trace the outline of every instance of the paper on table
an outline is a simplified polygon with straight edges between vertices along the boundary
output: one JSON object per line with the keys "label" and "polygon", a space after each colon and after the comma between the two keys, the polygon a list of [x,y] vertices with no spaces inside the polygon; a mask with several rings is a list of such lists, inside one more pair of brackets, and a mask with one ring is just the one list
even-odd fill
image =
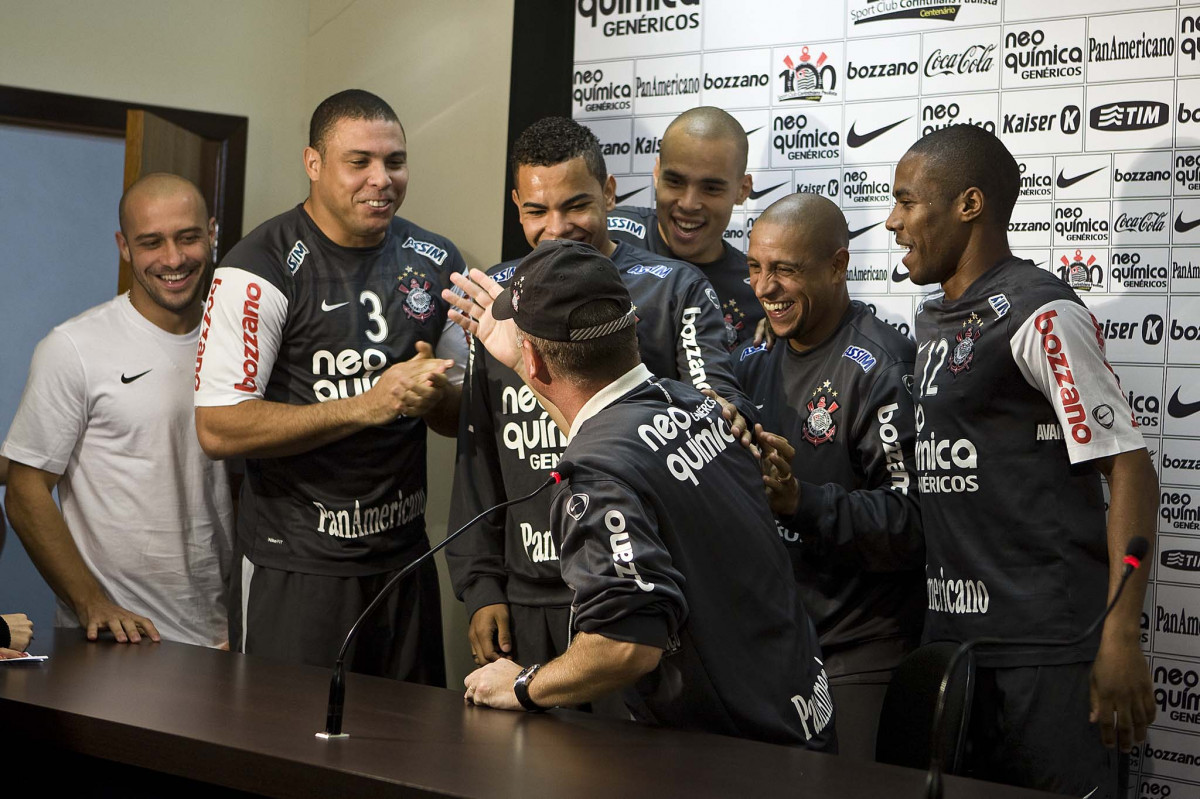
{"label": "paper on table", "polygon": [[48,656],[44,655],[28,655],[24,657],[8,658],[0,659],[0,665],[9,664],[40,662],[48,660]]}

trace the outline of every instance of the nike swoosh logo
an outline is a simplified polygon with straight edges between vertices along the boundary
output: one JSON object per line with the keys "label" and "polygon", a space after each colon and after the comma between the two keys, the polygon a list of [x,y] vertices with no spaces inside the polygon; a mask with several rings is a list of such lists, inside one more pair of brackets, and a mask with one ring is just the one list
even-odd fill
{"label": "nike swoosh logo", "polygon": [[859,229],[849,231],[849,239],[853,239],[867,231],[883,223],[881,222],[877,222]]}
{"label": "nike swoosh logo", "polygon": [[131,376],[121,375],[121,382],[124,384],[128,384],[133,382],[152,371],[152,368],[145,371],[136,375]]}
{"label": "nike swoosh logo", "polygon": [[348,304],[348,301],[330,305],[328,302],[323,300],[321,306],[322,310],[328,312],[342,307]]}
{"label": "nike swoosh logo", "polygon": [[899,266],[895,266],[892,271],[891,278],[893,282],[902,282],[910,277],[906,269],[902,274],[899,270]]}
{"label": "nike swoosh logo", "polygon": [[1070,178],[1066,178],[1061,168],[1057,178],[1057,187],[1061,189],[1065,189],[1103,170],[1106,167],[1102,167]]}
{"label": "nike swoosh logo", "polygon": [[787,184],[787,182],[785,181],[769,188],[755,191],[755,190],[750,191],[749,198],[756,200],[766,195]]}
{"label": "nike swoosh logo", "polygon": [[846,141],[849,147],[853,148],[857,148],[865,145],[881,135],[907,121],[912,117],[909,117],[861,135],[855,131],[855,123],[852,123],[851,127],[846,137]]}
{"label": "nike swoosh logo", "polygon": [[754,133],[763,128],[763,126],[761,126],[745,132],[745,135],[748,136]]}
{"label": "nike swoosh logo", "polygon": [[1185,403],[1178,398],[1181,388],[1177,388],[1169,400],[1167,407],[1168,412],[1172,417],[1183,419],[1200,411],[1200,401]]}
{"label": "nike swoosh logo", "polygon": [[1182,213],[1180,213],[1174,223],[1174,229],[1176,232],[1183,233],[1187,232],[1200,225],[1200,218],[1185,223],[1182,218]]}
{"label": "nike swoosh logo", "polygon": [[643,187],[628,193],[615,195],[615,204],[621,204],[629,198],[645,190],[648,187]]}

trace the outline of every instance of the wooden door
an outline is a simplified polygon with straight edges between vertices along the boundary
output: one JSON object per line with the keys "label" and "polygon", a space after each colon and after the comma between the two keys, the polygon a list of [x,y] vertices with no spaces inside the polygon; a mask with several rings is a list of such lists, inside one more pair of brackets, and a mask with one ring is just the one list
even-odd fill
{"label": "wooden door", "polygon": [[[210,140],[150,112],[138,109],[127,110],[124,185],[126,190],[143,175],[155,172],[169,172],[192,180],[200,189],[208,205],[210,216],[222,217],[219,213],[222,200],[221,186],[223,147],[220,142]],[[132,278],[129,264],[120,258],[117,293],[128,291]]]}

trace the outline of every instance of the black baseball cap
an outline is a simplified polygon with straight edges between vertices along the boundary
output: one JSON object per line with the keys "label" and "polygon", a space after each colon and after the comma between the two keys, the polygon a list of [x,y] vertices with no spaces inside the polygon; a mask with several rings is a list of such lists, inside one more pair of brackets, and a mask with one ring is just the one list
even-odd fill
{"label": "black baseball cap", "polygon": [[[584,341],[608,335],[635,324],[636,318],[630,296],[614,263],[588,244],[566,240],[544,241],[518,264],[509,287],[497,296],[492,306],[493,317],[498,320],[513,319],[520,330],[542,339],[557,341]],[[570,317],[577,308],[600,299],[614,299],[624,311],[608,321],[582,328],[571,328]]]}

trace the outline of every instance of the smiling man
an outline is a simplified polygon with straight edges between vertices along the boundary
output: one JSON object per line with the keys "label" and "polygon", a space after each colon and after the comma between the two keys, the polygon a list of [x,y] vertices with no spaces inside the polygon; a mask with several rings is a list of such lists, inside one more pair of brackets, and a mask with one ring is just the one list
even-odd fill
{"label": "smiling man", "polygon": [[[693,266],[610,239],[605,216],[612,206],[615,181],[606,171],[599,143],[589,129],[566,118],[550,117],[535,123],[519,135],[512,150],[513,196],[530,247],[547,241],[566,240],[585,243],[612,260],[636,305],[636,331],[641,360],[656,374],[685,382],[698,389],[710,388],[745,405],[722,343],[723,323],[709,283]],[[491,518],[447,547],[447,560],[456,594],[465,601],[470,621],[469,639],[477,664],[508,656],[542,661],[560,654],[567,644],[572,590],[561,581],[557,544],[550,532],[549,497],[523,503]],[[475,342],[463,404],[450,523],[455,528],[492,505],[527,494],[543,482],[566,446],[566,439],[528,387],[509,369],[502,366]],[[499,284],[509,284],[517,262],[494,266],[489,273]]]}
{"label": "smiling man", "polygon": [[726,346],[730,349],[753,336],[763,312],[745,278],[746,255],[723,240],[734,207],[752,196],[752,177],[746,173],[748,144],[745,131],[733,116],[716,107],[699,107],[680,114],[665,131],[653,173],[657,208],[619,206],[609,214],[608,227],[613,240],[629,242],[661,255],[693,263],[706,275],[718,294],[726,324]]}
{"label": "smiling man", "polygon": [[[39,570],[58,597],[57,626],[83,627],[89,640],[110,631],[119,642],[137,642],[144,636],[215,647],[228,641],[225,583],[230,561],[233,505],[224,464],[211,462],[201,450],[192,425],[191,379],[204,296],[212,276],[211,252],[216,228],[196,187],[184,178],[155,172],[136,181],[121,198],[116,242],[121,256],[131,264],[131,290],[58,326],[37,346],[21,403],[0,453],[10,459],[6,505],[13,527]],[[61,512],[51,493],[58,486]]]}
{"label": "smiling man", "polygon": [[[464,263],[452,242],[395,215],[405,196],[408,179],[407,139],[395,113],[383,100],[365,91],[347,90],[324,100],[313,114],[304,162],[311,189],[306,202],[259,226],[230,252],[216,271],[195,362],[195,422],[201,443],[212,458],[247,458],[240,508],[231,623],[234,648],[247,653],[318,665],[331,665],[351,624],[392,574],[429,549],[425,529],[427,427],[447,434],[456,429],[459,391],[446,373],[452,364],[447,346],[464,342],[459,330],[443,336],[447,307],[439,293]],[[436,570],[432,562],[396,592],[352,652],[350,667],[356,671],[434,684],[445,683]]]}
{"label": "smiling man", "polygon": [[[917,467],[927,548],[926,640],[966,641],[977,638],[1069,640],[1081,635],[1102,612],[1121,578],[1124,553],[1135,534],[1154,541],[1158,493],[1156,475],[1137,424],[1105,356],[1102,331],[1073,290],[1052,274],[1012,255],[1006,229],[1020,189],[1020,172],[1013,157],[997,137],[973,125],[956,125],[929,134],[914,144],[897,165],[888,228],[908,251],[902,260],[915,284],[942,286],[924,301],[916,317],[917,353],[914,392],[917,428]],[[977,681],[970,721],[967,770],[976,777],[1075,795],[1118,796],[1116,756],[1105,745],[1128,751],[1155,715],[1150,674],[1139,644],[1146,569],[1135,575],[1103,628],[1075,646],[988,646],[977,650]],[[1107,479],[1110,496],[1106,522],[1101,476]]]}
{"label": "smiling man", "polygon": [[915,345],[877,317],[863,303],[850,300],[846,284],[848,229],[843,213],[830,200],[813,194],[793,194],[775,202],[760,216],[751,233],[748,260],[750,280],[780,346],[745,346],[736,361],[736,375],[752,400],[762,408],[762,428],[758,440],[766,459],[767,489],[780,534],[789,553],[799,593],[818,630],[830,687],[839,710],[840,753],[873,761],[879,712],[892,671],[919,641],[924,607],[924,552],[913,460],[915,435],[910,387]]}

